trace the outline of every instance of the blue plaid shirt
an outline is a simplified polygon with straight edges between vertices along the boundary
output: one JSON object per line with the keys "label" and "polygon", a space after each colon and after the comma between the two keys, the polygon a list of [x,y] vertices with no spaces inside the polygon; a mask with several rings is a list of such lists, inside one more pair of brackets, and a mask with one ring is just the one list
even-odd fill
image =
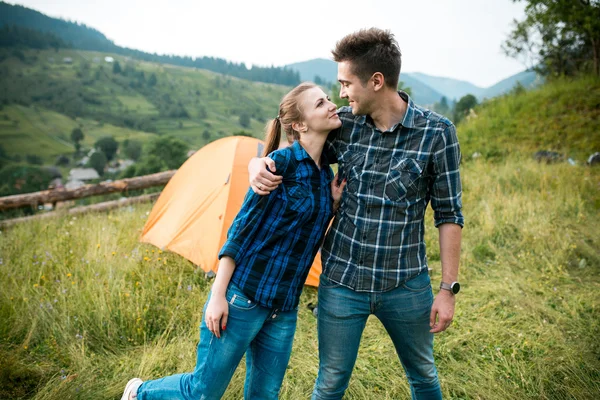
{"label": "blue plaid shirt", "polygon": [[333,215],[330,183],[334,176],[325,154],[321,161],[321,171],[299,143],[296,142],[287,148],[275,151],[268,156],[276,163],[276,173],[283,176],[283,183],[267,196],[256,195],[250,188],[241,209],[234,220],[228,232],[228,237],[218,257],[229,256],[235,260],[236,267],[231,280],[249,297],[265,307],[287,311],[297,307],[303,286],[323,238],[329,222]]}
{"label": "blue plaid shirt", "polygon": [[340,206],[322,248],[323,273],[331,280],[357,291],[382,292],[392,289],[428,269],[424,236],[424,216],[427,205],[431,201],[436,226],[445,223],[464,224],[461,198],[462,192],[459,172],[460,152],[454,125],[445,117],[415,105],[405,92],[398,93],[408,103],[403,121],[384,132],[380,131],[369,116],[353,116],[350,107],[342,107],[338,111],[343,126],[330,134],[329,159],[337,157],[340,175],[349,179]]}

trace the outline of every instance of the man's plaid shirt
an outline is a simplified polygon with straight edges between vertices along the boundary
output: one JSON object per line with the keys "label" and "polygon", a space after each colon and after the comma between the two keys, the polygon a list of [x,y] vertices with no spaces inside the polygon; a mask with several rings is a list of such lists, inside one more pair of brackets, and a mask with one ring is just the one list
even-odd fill
{"label": "man's plaid shirt", "polygon": [[338,111],[343,126],[330,135],[331,150],[338,158],[340,176],[348,180],[341,204],[322,248],[323,273],[331,280],[357,291],[381,292],[393,289],[427,269],[427,262],[424,235],[424,216],[427,205],[431,200],[436,227],[444,223],[464,224],[461,199],[462,191],[459,172],[460,152],[454,125],[445,117],[415,105],[405,92],[398,93],[408,104],[403,121],[382,133],[368,116],[353,116],[350,107],[342,107]]}

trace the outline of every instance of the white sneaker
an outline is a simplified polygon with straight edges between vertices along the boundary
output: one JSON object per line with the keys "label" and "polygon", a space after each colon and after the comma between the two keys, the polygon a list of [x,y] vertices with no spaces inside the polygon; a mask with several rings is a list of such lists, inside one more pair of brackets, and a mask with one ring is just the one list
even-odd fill
{"label": "white sneaker", "polygon": [[141,379],[137,378],[132,378],[134,379],[129,380],[126,386],[123,394],[121,398],[121,400],[128,400],[135,399],[137,396],[137,391],[143,382]]}

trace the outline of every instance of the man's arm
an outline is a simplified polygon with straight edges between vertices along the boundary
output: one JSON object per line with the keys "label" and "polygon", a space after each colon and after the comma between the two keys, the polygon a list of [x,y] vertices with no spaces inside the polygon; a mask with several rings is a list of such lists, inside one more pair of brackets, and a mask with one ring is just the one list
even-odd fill
{"label": "man's arm", "polygon": [[274,190],[281,184],[283,177],[280,175],[273,174],[272,172],[276,172],[275,162],[271,158],[267,157],[259,158],[256,157],[251,159],[248,166],[249,178],[249,182],[252,189],[257,195],[267,195]]}
{"label": "man's arm", "polygon": [[[462,230],[461,226],[453,223],[446,223],[439,226],[440,255],[442,266],[442,282],[451,283],[458,280],[458,275]],[[438,333],[444,331],[451,323],[454,315],[455,303],[455,296],[451,291],[445,290],[440,290],[436,296],[433,304],[430,316],[430,325],[432,333]]]}
{"label": "man's arm", "polygon": [[[454,125],[450,124],[446,128],[443,134],[439,136],[435,147],[434,162],[434,174],[430,188],[431,198],[431,205],[434,211],[435,226],[439,228],[440,252],[442,267],[442,281],[449,284],[457,281],[462,228],[464,224],[464,218],[462,214],[462,188],[459,169],[461,155]],[[436,333],[444,331],[451,323],[454,315],[455,297],[453,293],[447,290],[440,290],[436,296],[431,310],[430,319],[431,332]]]}

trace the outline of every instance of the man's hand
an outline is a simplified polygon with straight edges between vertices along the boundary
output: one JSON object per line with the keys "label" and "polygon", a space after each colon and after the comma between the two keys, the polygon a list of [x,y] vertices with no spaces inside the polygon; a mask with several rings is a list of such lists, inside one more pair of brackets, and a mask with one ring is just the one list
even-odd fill
{"label": "man's hand", "polygon": [[455,297],[449,290],[440,290],[435,299],[431,310],[430,321],[431,333],[438,333],[447,329],[452,322],[455,308]]}
{"label": "man's hand", "polygon": [[[268,171],[276,172],[275,162],[271,159],[267,157],[261,158],[253,158],[248,165],[249,176],[249,180],[252,190],[259,195],[267,195],[278,187],[282,180],[282,176],[276,175]],[[268,165],[269,170],[266,169]]]}

